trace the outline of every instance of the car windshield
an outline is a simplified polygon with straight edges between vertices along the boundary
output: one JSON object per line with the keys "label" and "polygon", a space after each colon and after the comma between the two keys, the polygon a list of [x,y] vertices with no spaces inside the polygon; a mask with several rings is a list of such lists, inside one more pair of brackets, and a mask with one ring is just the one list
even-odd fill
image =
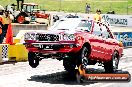
{"label": "car windshield", "polygon": [[90,31],[92,23],[86,20],[84,21],[85,20],[81,20],[78,18],[79,19],[72,18],[74,19],[71,18],[69,19],[64,20],[66,19],[64,19],[60,20],[53,25],[52,28],[49,29],[60,30],[70,30],[68,29],[73,30],[80,30],[81,27],[81,30],[86,30]]}
{"label": "car windshield", "polygon": [[79,24],[77,28],[80,29],[90,31],[91,30],[92,22],[93,21],[82,20]]}
{"label": "car windshield", "polygon": [[64,19],[60,20],[54,24],[53,28],[56,30],[60,30],[69,29],[75,29],[79,23],[80,21],[73,19],[75,20],[68,19],[64,20],[66,19],[62,20]]}
{"label": "car windshield", "polygon": [[31,12],[33,8],[34,9],[37,9],[37,6],[25,5],[24,4],[23,9],[24,11]]}

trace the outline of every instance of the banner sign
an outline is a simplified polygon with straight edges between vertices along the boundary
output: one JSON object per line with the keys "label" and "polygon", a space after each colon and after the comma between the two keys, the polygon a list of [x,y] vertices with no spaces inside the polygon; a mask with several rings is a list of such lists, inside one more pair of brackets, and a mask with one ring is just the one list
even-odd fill
{"label": "banner sign", "polygon": [[132,46],[132,32],[114,32],[114,34],[118,41],[124,42],[123,43],[124,47]]}
{"label": "banner sign", "polygon": [[131,26],[132,28],[132,15],[122,15],[108,14],[102,14],[102,19],[103,19],[113,26],[129,26],[130,27]]}

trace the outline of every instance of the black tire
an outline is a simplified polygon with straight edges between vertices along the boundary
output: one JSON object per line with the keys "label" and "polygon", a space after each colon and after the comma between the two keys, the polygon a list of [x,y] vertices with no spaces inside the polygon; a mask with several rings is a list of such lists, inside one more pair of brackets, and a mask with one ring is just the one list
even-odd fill
{"label": "black tire", "polygon": [[35,53],[31,52],[28,53],[28,58],[29,64],[32,68],[36,68],[39,64],[39,59],[36,55]]}
{"label": "black tire", "polygon": [[[16,22],[22,24],[29,24],[29,21],[27,21],[26,22],[25,17],[28,17],[28,15],[24,14],[19,14],[16,18]],[[20,22],[19,17],[23,17],[23,21]]]}
{"label": "black tire", "polygon": [[70,59],[63,59],[63,65],[66,71],[68,71],[68,73],[73,74],[75,71],[76,64],[75,64],[74,60],[69,58]]}
{"label": "black tire", "polygon": [[29,21],[25,21],[24,24],[29,24],[31,22]]}
{"label": "black tire", "polygon": [[111,61],[104,63],[104,68],[106,73],[113,73],[118,69],[119,59],[118,53],[115,51],[112,56]]}
{"label": "black tire", "polygon": [[80,51],[78,57],[78,65],[77,63],[78,66],[83,65],[83,69],[84,67],[85,69],[88,64],[88,60],[89,52],[88,48],[84,46]]}

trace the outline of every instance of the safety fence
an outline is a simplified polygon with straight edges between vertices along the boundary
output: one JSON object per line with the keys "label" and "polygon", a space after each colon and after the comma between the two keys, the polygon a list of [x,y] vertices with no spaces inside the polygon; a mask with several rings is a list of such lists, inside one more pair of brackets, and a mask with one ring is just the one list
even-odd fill
{"label": "safety fence", "polygon": [[[95,13],[97,9],[101,9],[102,13],[108,13],[112,11],[114,11],[115,14],[132,14],[132,10],[131,5],[132,7],[131,0],[39,0],[41,1],[37,2],[41,8],[42,9],[44,9],[50,11],[58,11],[73,12],[82,12],[84,13],[86,9],[86,3],[89,4],[91,9],[90,8],[90,13]],[[35,2],[36,2],[36,0],[32,0]],[[43,3],[45,4],[42,4]],[[52,4],[53,3],[55,4]]]}

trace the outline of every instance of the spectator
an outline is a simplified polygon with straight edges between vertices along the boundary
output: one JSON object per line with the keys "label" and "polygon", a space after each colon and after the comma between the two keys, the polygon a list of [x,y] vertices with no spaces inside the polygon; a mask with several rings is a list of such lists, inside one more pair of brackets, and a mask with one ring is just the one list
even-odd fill
{"label": "spectator", "polygon": [[2,16],[5,9],[4,10],[3,6],[0,5],[0,45],[3,41],[2,38],[1,38],[3,30],[2,31],[3,28],[4,20],[3,16]]}
{"label": "spectator", "polygon": [[84,12],[89,14],[90,12],[90,8],[91,10],[90,4],[87,4],[86,2],[86,12]]}
{"label": "spectator", "polygon": [[96,13],[94,16],[94,19],[96,22],[100,21],[101,22],[102,17],[101,17],[100,13],[101,15],[101,11],[102,10],[98,9],[97,8]]}
{"label": "spectator", "polygon": [[0,17],[0,45],[2,42],[1,37],[2,31],[2,27],[3,25],[1,21],[2,21],[2,17]]}
{"label": "spectator", "polygon": [[7,32],[8,26],[12,21],[13,17],[10,15],[9,11],[5,11],[3,15],[2,14],[4,21],[2,29],[1,39],[2,43],[1,41],[2,44],[4,38],[5,37]]}
{"label": "spectator", "polygon": [[53,15],[53,22],[57,22],[55,21],[59,20],[59,16],[57,15]]}

